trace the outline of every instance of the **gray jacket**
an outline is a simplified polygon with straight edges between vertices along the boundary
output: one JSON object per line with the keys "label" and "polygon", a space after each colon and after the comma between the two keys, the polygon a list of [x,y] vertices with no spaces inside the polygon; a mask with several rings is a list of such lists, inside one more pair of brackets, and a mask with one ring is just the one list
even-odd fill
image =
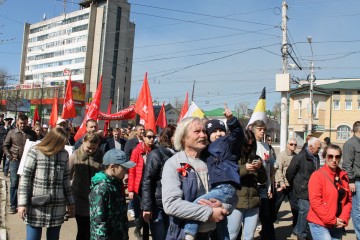
{"label": "gray jacket", "polygon": [[284,149],[286,150],[279,153],[277,160],[278,167],[275,174],[275,182],[277,183],[284,184],[287,186],[289,186],[288,180],[286,178],[286,171],[292,159],[296,154],[295,152],[293,153],[287,149]]}
{"label": "gray jacket", "polygon": [[208,206],[204,206],[194,203],[183,200],[183,193],[181,189],[181,181],[177,169],[181,167],[180,163],[190,163],[184,151],[182,151],[177,153],[167,160],[164,166],[163,170],[161,184],[162,182],[162,201],[165,213],[172,216],[182,219],[193,220],[204,222],[208,220],[212,213],[212,208]]}
{"label": "gray jacket", "polygon": [[348,173],[350,183],[354,183],[356,181],[360,181],[360,138],[359,138],[354,135],[344,144],[343,149],[343,162],[342,166],[344,170]]}

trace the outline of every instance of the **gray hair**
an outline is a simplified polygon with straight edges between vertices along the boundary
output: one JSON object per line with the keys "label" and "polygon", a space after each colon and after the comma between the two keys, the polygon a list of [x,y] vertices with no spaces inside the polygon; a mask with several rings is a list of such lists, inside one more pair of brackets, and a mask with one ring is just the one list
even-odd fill
{"label": "gray hair", "polygon": [[177,124],[176,130],[174,136],[174,147],[176,151],[184,150],[183,139],[186,135],[188,131],[188,127],[191,123],[196,122],[198,122],[203,123],[201,119],[197,117],[188,117],[183,119],[182,119],[178,125]]}
{"label": "gray hair", "polygon": [[288,144],[292,141],[297,143],[297,140],[295,138],[291,138],[287,140],[287,144]]}
{"label": "gray hair", "polygon": [[314,137],[313,137],[309,139],[308,142],[308,146],[314,146],[317,141],[321,142],[320,141],[318,138]]}

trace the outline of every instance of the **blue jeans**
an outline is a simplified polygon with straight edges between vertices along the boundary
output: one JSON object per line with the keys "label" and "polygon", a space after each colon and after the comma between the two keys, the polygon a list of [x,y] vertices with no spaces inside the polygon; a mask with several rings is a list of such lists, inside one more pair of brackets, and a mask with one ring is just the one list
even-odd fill
{"label": "blue jeans", "polygon": [[[41,239],[42,231],[42,227],[34,227],[32,226],[27,224],[26,227],[26,240],[39,240]],[[46,235],[47,235],[46,239],[49,240],[58,240],[59,238],[61,225],[59,226],[51,227],[47,228],[47,232]]]}
{"label": "blue jeans", "polygon": [[169,226],[169,218],[162,209],[161,209],[157,207],[153,207],[154,210],[152,212],[152,218],[150,221],[150,228],[153,240],[154,239],[161,240],[165,240],[166,238],[167,230]]}
{"label": "blue jeans", "polygon": [[9,171],[9,166],[10,160],[6,157],[5,156],[3,164],[3,168],[4,176],[7,176]]}
{"label": "blue jeans", "polygon": [[[212,198],[216,199],[222,202],[223,203],[231,204],[233,207],[236,206],[237,202],[236,190],[234,186],[230,184],[219,184],[206,194],[201,196],[194,201],[195,203],[199,203],[197,202],[202,199],[206,199],[208,200]],[[227,223],[226,219],[225,219],[218,224],[217,225],[217,232],[222,237],[220,238],[225,240],[229,238],[229,234],[227,228]],[[185,225],[184,229],[185,233],[193,236],[197,235],[196,234],[200,223],[192,221],[194,222],[187,222]]]}
{"label": "blue jeans", "polygon": [[19,176],[17,173],[19,166],[20,162],[18,161],[10,161],[10,207],[16,209],[17,207],[17,194],[19,182]]}
{"label": "blue jeans", "polygon": [[341,240],[343,235],[342,228],[326,228],[320,225],[313,223],[309,222],[309,225],[312,237],[313,240]]}
{"label": "blue jeans", "polygon": [[299,212],[298,217],[297,223],[295,227],[293,232],[299,236],[304,238],[308,237],[307,222],[307,217],[309,209],[309,200],[303,199],[298,199]]}
{"label": "blue jeans", "polygon": [[232,214],[228,216],[228,226],[229,236],[231,240],[233,240],[237,239],[242,224],[243,224],[243,228],[244,240],[253,240],[254,238],[254,234],[256,229],[259,213],[259,209],[257,206],[256,208],[242,209],[235,209],[232,213]]}
{"label": "blue jeans", "polygon": [[356,181],[355,184],[356,188],[356,192],[352,194],[352,210],[351,215],[355,232],[356,234],[357,239],[360,239],[360,181]]}

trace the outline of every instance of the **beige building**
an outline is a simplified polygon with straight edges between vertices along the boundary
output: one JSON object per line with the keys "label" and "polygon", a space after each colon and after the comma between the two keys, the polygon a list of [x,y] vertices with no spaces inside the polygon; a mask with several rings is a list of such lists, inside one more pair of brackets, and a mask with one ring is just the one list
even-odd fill
{"label": "beige building", "polygon": [[[33,24],[26,23],[24,29],[23,46],[20,71],[20,84],[35,84],[44,87],[51,85],[63,86],[68,77],[64,73],[65,69],[71,70],[72,80],[86,85],[86,93],[84,97],[84,102],[89,101],[95,92],[101,75],[103,76],[103,86],[101,106],[101,111],[106,112],[110,98],[113,100],[112,113],[129,106],[132,64],[134,41],[135,24],[130,21],[130,4],[126,1],[87,0],[80,3],[79,10]],[[78,106],[78,112],[82,114],[73,121],[80,123],[83,119],[85,110],[84,106]],[[44,103],[42,106],[44,111],[51,112],[51,106]],[[61,112],[61,105],[58,110]]]}
{"label": "beige building", "polygon": [[[317,80],[314,87],[313,102],[313,123],[315,130],[312,134],[322,140],[326,137],[330,137],[332,143],[338,144],[342,146],[352,135],[352,127],[354,122],[360,120],[360,79],[339,79],[335,80]],[[309,122],[310,113],[309,110],[309,86],[304,86],[291,90],[289,100],[289,138],[296,138],[300,146],[303,144],[307,134],[306,132]]]}

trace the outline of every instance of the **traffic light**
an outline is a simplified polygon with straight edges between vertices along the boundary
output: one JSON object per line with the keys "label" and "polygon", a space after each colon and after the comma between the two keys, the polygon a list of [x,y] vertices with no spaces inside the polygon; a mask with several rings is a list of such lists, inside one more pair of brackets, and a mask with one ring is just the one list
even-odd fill
{"label": "traffic light", "polygon": [[316,132],[317,128],[317,125],[313,124],[315,125],[312,125],[312,130],[311,128],[312,133]]}
{"label": "traffic light", "polygon": [[306,132],[308,131],[308,125],[306,123],[303,128],[303,131]]}

